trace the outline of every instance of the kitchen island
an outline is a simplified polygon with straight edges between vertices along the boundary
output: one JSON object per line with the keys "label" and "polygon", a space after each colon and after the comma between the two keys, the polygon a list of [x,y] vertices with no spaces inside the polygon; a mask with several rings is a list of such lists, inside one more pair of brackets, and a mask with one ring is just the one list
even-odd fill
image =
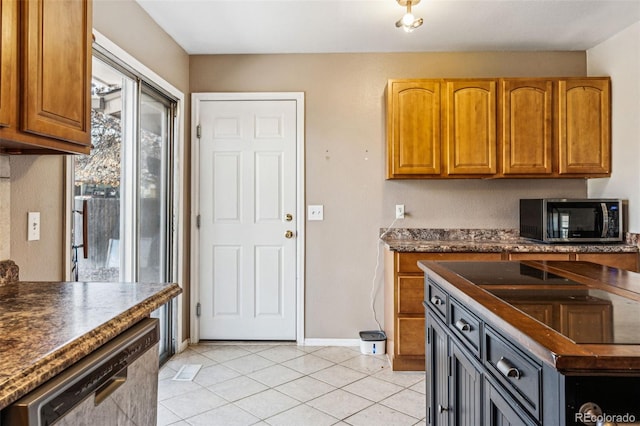
{"label": "kitchen island", "polygon": [[626,244],[547,244],[520,237],[517,229],[441,229],[395,228],[385,232],[381,230],[385,247],[385,330],[387,337],[387,352],[394,370],[424,370],[424,311],[421,304],[423,297],[422,271],[418,267],[417,262],[422,260],[463,261],[545,260],[566,261],[586,261],[637,272],[639,263],[638,245],[635,236],[628,236]]}
{"label": "kitchen island", "polygon": [[179,295],[182,291],[178,284],[160,283],[55,282],[19,282],[0,285],[0,410],[64,371],[150,316],[152,312]]}
{"label": "kitchen island", "polygon": [[425,262],[418,263],[425,276],[424,286],[426,319],[427,422],[433,424],[474,424],[482,416],[485,425],[508,424],[534,425],[539,424],[595,425],[598,415],[607,421],[640,422],[640,407],[637,403],[637,390],[640,386],[640,274],[585,262]]}

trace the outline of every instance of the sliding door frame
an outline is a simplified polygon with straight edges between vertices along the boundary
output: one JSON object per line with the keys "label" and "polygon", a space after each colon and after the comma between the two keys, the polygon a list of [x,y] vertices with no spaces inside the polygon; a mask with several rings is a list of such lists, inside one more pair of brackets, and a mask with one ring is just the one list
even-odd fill
{"label": "sliding door frame", "polygon": [[[185,275],[185,263],[183,246],[185,248],[185,214],[186,198],[180,188],[184,188],[184,175],[185,171],[184,154],[184,94],[111,41],[94,29],[94,46],[125,65],[135,74],[141,77],[149,87],[156,87],[176,100],[175,123],[173,130],[173,151],[170,155],[173,166],[171,187],[174,188],[172,209],[173,217],[169,219],[170,224],[169,228],[173,230],[171,267],[172,275],[170,279],[181,286]],[[74,194],[72,188],[74,179],[73,172],[73,156],[67,156],[65,160],[65,204],[64,273],[67,280],[72,280],[71,267],[72,263],[71,254],[71,232],[73,221],[72,215]],[[189,344],[183,333],[183,296],[179,295],[174,305],[172,315],[175,319],[173,332],[176,352],[180,352]],[[126,277],[132,279],[138,277]]]}

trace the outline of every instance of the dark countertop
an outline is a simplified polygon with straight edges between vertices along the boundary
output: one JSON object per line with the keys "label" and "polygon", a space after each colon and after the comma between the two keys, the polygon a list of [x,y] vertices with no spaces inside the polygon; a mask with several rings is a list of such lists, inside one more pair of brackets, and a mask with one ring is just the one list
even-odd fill
{"label": "dark countertop", "polygon": [[[447,262],[419,261],[418,266],[456,299],[480,315],[489,324],[498,329],[510,339],[531,352],[534,356],[561,371],[622,371],[629,373],[640,374],[640,332],[636,332],[629,341],[637,343],[627,344],[605,343],[577,343],[568,337],[528,315],[494,292],[496,286],[485,286],[481,279],[478,286],[471,280],[466,279],[456,271],[463,262],[447,266]],[[505,264],[519,264],[532,267],[567,279],[589,289],[607,292],[629,300],[629,305],[640,305],[640,274],[587,262],[541,261],[527,261],[525,262],[499,262]],[[532,284],[525,287],[529,294],[548,295],[557,289],[558,283],[551,282],[543,284]],[[636,329],[634,324],[639,321],[638,312],[634,308],[633,312],[624,312],[620,314],[633,316],[616,319],[622,323],[631,322],[632,329]],[[524,286],[514,282],[514,285],[499,285],[511,292],[525,290]],[[500,263],[486,262],[487,267],[501,268]],[[471,262],[468,269],[473,269],[475,263]],[[479,271],[486,276],[490,276],[486,272]],[[500,269],[495,275],[499,276]]]}
{"label": "dark countertop", "polygon": [[638,245],[624,243],[616,244],[547,244],[520,237],[517,230],[441,229],[397,229],[389,230],[382,238],[387,248],[392,251],[401,252],[422,252],[439,253],[456,252],[499,253],[505,252],[518,253],[639,253]]}
{"label": "dark countertop", "polygon": [[18,282],[0,286],[0,409],[5,407],[118,335],[182,292],[178,284],[160,283],[52,282]]}

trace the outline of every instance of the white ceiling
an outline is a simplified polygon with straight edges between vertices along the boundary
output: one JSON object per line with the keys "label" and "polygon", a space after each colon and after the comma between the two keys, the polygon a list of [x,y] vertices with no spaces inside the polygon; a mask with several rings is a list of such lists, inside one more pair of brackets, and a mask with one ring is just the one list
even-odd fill
{"label": "white ceiling", "polygon": [[423,26],[408,34],[394,26],[395,22],[404,14],[404,9],[394,0],[136,0],[147,13],[181,46],[190,54],[291,53],[384,52],[523,50],[587,50],[636,22],[640,21],[640,0],[423,0],[412,8],[415,16],[424,18]]}

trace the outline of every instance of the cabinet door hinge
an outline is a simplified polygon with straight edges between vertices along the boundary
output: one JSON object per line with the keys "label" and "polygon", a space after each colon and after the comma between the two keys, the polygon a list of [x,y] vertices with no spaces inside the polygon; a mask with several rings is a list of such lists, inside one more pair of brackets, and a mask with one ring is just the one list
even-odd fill
{"label": "cabinet door hinge", "polygon": [[196,225],[197,229],[199,229],[201,225],[201,216],[198,214],[196,217]]}
{"label": "cabinet door hinge", "polygon": [[196,316],[199,317],[201,316],[201,304],[198,302],[196,306]]}
{"label": "cabinet door hinge", "polygon": [[429,344],[430,344],[431,336],[431,328],[427,328],[426,333],[426,343]]}
{"label": "cabinet door hinge", "polygon": [[196,135],[199,140],[201,137],[201,125],[197,125],[196,130]]}
{"label": "cabinet door hinge", "polygon": [[450,378],[452,375],[452,368],[453,358],[452,356],[448,356],[448,373],[447,373]]}

